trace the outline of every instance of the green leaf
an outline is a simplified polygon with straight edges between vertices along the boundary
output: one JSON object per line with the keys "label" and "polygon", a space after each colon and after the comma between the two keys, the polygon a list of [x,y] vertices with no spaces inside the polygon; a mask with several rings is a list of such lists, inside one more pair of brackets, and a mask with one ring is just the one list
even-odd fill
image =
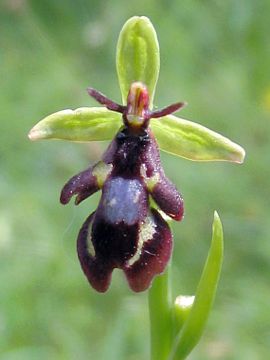
{"label": "green leaf", "polygon": [[199,124],[183,119],[177,117],[173,115],[169,115],[158,119],[152,119],[150,124],[156,137],[161,150],[192,160],[201,161],[212,161],[216,160],[225,161],[229,161],[238,163],[242,163],[246,154],[242,147],[225,137]]}
{"label": "green leaf", "polygon": [[185,359],[198,342],[201,336],[214,300],[219,279],[223,258],[223,234],[221,221],[216,211],[214,215],[212,241],[210,249],[198,287],[193,305],[181,331],[179,333],[176,339],[172,353],[169,359],[172,360],[180,360]]}
{"label": "green leaf", "polygon": [[67,109],[57,112],[46,117],[32,128],[28,135],[31,140],[52,139],[61,139],[75,141],[90,141],[111,140],[118,130],[122,123],[121,114],[108,110],[102,107],[85,107],[74,110]]}
{"label": "green leaf", "polygon": [[150,107],[152,107],[153,100],[156,84],[158,79],[160,64],[159,46],[155,30],[152,24],[148,18],[143,16],[141,17],[136,16],[129,19],[124,25],[120,33],[117,46],[116,59],[116,64],[120,88],[122,94],[123,104],[126,104],[127,96],[131,83],[135,81],[142,81],[148,88],[150,99]]}

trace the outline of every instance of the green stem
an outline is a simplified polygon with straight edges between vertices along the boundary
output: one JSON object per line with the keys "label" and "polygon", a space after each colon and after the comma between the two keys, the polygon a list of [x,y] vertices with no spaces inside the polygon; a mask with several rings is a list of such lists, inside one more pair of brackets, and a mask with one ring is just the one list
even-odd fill
{"label": "green stem", "polygon": [[151,339],[151,360],[167,360],[169,355],[171,351],[173,339],[173,317],[171,293],[170,278],[170,266],[169,266],[165,273],[160,276],[156,277],[151,288],[148,293],[148,299],[150,319]]}

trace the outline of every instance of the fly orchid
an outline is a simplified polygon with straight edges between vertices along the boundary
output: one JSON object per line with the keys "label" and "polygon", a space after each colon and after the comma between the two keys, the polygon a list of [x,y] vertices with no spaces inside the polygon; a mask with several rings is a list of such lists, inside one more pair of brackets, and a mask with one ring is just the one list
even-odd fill
{"label": "fly orchid", "polygon": [[167,115],[183,107],[184,103],[177,103],[160,110],[150,111],[149,106],[149,96],[146,86],[140,82],[131,83],[126,106],[117,104],[92,88],[88,89],[88,93],[100,103],[110,110],[121,113],[123,118],[123,125],[105,152],[101,161],[71,178],[63,188],[60,199],[62,204],[68,203],[72,196],[76,195],[76,205],[101,188],[102,194],[97,210],[89,216],[81,228],[78,238],[77,245],[78,253],[82,268],[90,283],[96,290],[102,292],[106,291],[110,283],[112,270],[117,267],[123,270],[128,280],[131,289],[135,291],[142,291],[148,288],[154,276],[163,272],[171,256],[172,244],[172,232],[160,213],[149,205],[149,194],[153,198],[161,210],[175,220],[181,220],[183,216],[183,200],[175,187],[165,175],[161,165],[158,147],[154,137],[148,125],[150,118],[156,118]]}

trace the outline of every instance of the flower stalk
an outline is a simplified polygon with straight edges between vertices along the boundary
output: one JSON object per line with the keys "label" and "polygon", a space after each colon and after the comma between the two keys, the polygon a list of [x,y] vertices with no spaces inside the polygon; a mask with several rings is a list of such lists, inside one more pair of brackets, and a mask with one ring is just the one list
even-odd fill
{"label": "flower stalk", "polygon": [[151,350],[151,360],[167,360],[173,344],[173,316],[171,286],[171,264],[169,264],[166,271],[160,276],[156,277],[148,293],[148,301],[150,321]]}

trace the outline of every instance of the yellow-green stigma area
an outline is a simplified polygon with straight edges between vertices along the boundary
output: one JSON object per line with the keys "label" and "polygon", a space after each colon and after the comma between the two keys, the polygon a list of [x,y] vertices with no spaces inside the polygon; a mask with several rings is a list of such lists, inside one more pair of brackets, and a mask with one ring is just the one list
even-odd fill
{"label": "yellow-green stigma area", "polygon": [[148,119],[149,102],[149,98],[148,91],[146,87],[143,83],[139,82],[135,82],[131,84],[127,100],[127,109],[126,118],[128,125],[132,127],[136,127],[140,128],[145,124]]}
{"label": "yellow-green stigma area", "polygon": [[113,167],[112,164],[107,164],[102,161],[99,161],[93,168],[93,174],[96,178],[97,183],[100,189],[103,185],[107,178],[110,174],[112,170]]}

